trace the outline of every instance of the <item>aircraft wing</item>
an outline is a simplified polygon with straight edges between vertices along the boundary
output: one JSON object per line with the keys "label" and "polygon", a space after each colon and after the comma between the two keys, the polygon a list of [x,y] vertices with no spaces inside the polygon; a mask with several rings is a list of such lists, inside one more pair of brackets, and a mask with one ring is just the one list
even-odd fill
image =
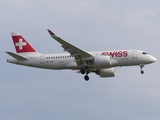
{"label": "aircraft wing", "polygon": [[48,31],[52,38],[53,38],[62,45],[60,46],[64,48],[64,51],[68,51],[73,57],[74,55],[75,61],[77,64],[77,65],[81,65],[83,62],[84,61],[89,60],[93,58],[93,56],[87,52],[71,44],[64,40],[59,37],[56,36],[52,31],[48,29]]}

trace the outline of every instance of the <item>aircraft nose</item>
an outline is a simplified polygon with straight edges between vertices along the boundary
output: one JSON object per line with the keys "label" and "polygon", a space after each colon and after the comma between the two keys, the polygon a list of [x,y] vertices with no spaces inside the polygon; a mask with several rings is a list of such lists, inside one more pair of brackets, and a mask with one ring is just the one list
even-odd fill
{"label": "aircraft nose", "polygon": [[157,61],[158,60],[154,57],[152,56],[151,55],[150,60],[152,63]]}

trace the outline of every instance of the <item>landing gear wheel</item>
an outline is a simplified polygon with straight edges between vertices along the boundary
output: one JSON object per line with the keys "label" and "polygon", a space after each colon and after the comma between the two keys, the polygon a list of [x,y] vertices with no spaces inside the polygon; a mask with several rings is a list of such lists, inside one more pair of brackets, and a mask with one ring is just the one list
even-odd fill
{"label": "landing gear wheel", "polygon": [[81,74],[85,74],[85,69],[81,68],[83,69],[80,70]]}
{"label": "landing gear wheel", "polygon": [[144,72],[145,71],[141,70],[141,74],[144,74]]}
{"label": "landing gear wheel", "polygon": [[140,66],[141,70],[140,73],[143,74],[144,74],[144,71],[142,70],[144,66],[143,64],[141,65]]}
{"label": "landing gear wheel", "polygon": [[85,75],[84,78],[87,82],[89,80],[89,76],[87,75]]}

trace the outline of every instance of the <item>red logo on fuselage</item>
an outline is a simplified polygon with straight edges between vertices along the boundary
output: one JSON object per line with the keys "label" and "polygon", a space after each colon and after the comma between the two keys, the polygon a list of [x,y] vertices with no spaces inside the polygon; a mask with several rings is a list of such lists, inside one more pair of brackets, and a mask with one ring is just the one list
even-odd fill
{"label": "red logo on fuselage", "polygon": [[126,51],[114,51],[112,52],[102,52],[102,56],[103,54],[104,56],[108,55],[112,57],[127,57],[128,56],[128,52]]}

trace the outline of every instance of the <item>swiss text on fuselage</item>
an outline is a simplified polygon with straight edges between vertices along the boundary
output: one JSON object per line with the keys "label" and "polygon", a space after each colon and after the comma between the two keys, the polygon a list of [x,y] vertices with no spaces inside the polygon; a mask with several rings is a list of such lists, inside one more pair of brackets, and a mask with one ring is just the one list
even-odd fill
{"label": "swiss text on fuselage", "polygon": [[111,56],[112,57],[127,57],[128,56],[128,52],[126,51],[115,51],[113,52],[102,52],[102,55],[106,56],[107,55]]}

